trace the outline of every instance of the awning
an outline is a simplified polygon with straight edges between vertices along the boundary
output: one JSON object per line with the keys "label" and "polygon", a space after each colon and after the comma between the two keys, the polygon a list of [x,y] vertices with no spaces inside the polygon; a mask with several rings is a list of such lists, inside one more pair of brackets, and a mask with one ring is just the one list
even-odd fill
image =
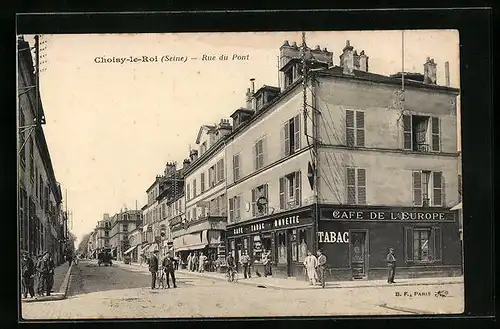
{"label": "awning", "polygon": [[134,246],[128,249],[124,252],[124,256],[125,255],[131,252],[139,246],[137,245]]}
{"label": "awning", "polygon": [[461,210],[462,208],[462,202],[460,202],[460,203],[450,209],[450,210],[454,211],[455,210]]}
{"label": "awning", "polygon": [[175,251],[180,251],[195,250],[202,249],[206,247],[206,244],[195,244],[197,245],[193,245],[182,247],[175,249]]}

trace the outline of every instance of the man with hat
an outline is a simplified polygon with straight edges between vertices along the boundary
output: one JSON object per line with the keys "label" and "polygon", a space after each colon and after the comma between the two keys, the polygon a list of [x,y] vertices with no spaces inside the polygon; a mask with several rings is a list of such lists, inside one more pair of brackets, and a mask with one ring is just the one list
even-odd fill
{"label": "man with hat", "polygon": [[151,289],[155,289],[156,287],[156,277],[159,266],[158,253],[160,252],[157,250],[155,250],[149,261],[149,272],[150,270],[152,276]]}
{"label": "man with hat", "polygon": [[393,247],[389,248],[389,252],[387,256],[388,268],[388,278],[387,282],[390,283],[396,283],[394,282],[396,263],[396,259],[393,253],[394,251]]}
{"label": "man with hat", "polygon": [[23,252],[22,255],[21,271],[22,279],[22,285],[24,298],[28,298],[28,292],[31,298],[35,297],[34,284],[35,268],[34,263],[30,256],[29,256],[28,252]]}
{"label": "man with hat", "polygon": [[43,296],[45,289],[46,291],[44,284],[44,274],[43,276],[44,268],[43,270],[44,264],[44,259],[45,253],[40,253],[37,257],[35,268],[36,269],[37,287],[37,295],[42,296]]}
{"label": "man with hat", "polygon": [[317,263],[316,268],[317,266],[320,281],[322,288],[325,288],[326,265],[327,260],[326,256],[321,249],[318,249],[317,254],[318,255],[317,259]]}

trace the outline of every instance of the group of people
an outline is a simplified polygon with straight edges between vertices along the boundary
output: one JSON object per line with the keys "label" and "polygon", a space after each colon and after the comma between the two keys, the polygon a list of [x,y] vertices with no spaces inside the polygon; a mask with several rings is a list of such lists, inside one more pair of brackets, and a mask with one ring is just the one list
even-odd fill
{"label": "group of people", "polygon": [[187,258],[187,270],[193,272],[199,272],[201,273],[205,271],[209,263],[208,258],[203,252],[198,253],[190,253]]}
{"label": "group of people", "polygon": [[317,257],[313,255],[311,251],[308,251],[307,255],[303,263],[305,267],[307,275],[311,285],[316,285],[318,281],[319,281],[323,289],[325,286],[325,280],[326,264],[327,260],[326,256],[321,250],[317,250]]}
{"label": "group of people", "polygon": [[168,288],[170,288],[170,277],[172,281],[173,288],[177,288],[175,274],[175,270],[177,267],[177,261],[172,255],[168,254],[160,263],[159,258],[159,251],[155,250],[152,256],[148,259],[149,266],[149,270],[152,276],[151,289],[156,289],[157,280],[159,284],[157,288],[165,288],[165,280]]}
{"label": "group of people", "polygon": [[[24,298],[28,298],[28,293],[32,299],[33,298],[44,295],[49,296],[52,291],[54,280],[54,274],[55,264],[49,252],[47,251],[37,256],[35,262],[27,252],[22,253],[21,269],[22,283],[22,291]],[[36,295],[35,293],[35,277],[37,280],[37,284]]]}

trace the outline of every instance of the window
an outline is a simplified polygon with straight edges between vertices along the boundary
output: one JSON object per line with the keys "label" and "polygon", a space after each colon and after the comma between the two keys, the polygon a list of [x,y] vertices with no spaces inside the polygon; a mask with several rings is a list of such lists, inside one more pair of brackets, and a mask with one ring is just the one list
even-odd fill
{"label": "window", "polygon": [[201,185],[201,192],[202,194],[205,190],[205,173],[201,173],[201,177],[200,181]]}
{"label": "window", "polygon": [[284,123],[282,126],[281,131],[282,156],[287,156],[291,154],[300,149],[301,142],[300,139],[301,136],[300,131],[300,123],[301,125],[300,115],[297,115]]}
{"label": "window", "polygon": [[224,159],[220,159],[217,163],[216,165],[217,173],[217,183],[223,181],[224,179]]}
{"label": "window", "polygon": [[413,171],[413,202],[414,206],[443,206],[442,187],[443,184],[442,179],[442,172],[420,171]]}
{"label": "window", "polygon": [[355,147],[353,146],[361,147],[365,147],[365,131],[364,112],[362,111],[346,110],[346,145],[349,147]]}
{"label": "window", "polygon": [[278,233],[277,234],[277,258],[278,264],[287,264],[287,254],[286,241],[286,237],[284,232],[280,232]]}
{"label": "window", "polygon": [[216,180],[216,176],[215,165],[209,168],[209,186],[211,187],[215,186]]}
{"label": "window", "polygon": [[236,181],[240,178],[240,154],[237,154],[233,155],[233,180]]}
{"label": "window", "polygon": [[301,205],[301,172],[297,171],[280,178],[279,183],[280,209],[290,209]]}
{"label": "window", "polygon": [[257,170],[261,169],[264,165],[264,145],[265,139],[263,138],[259,140],[254,144],[254,157],[255,159],[254,164],[255,170]]}
{"label": "window", "polygon": [[297,70],[296,66],[292,66],[284,72],[284,79],[285,79],[284,83],[284,87],[286,88],[292,84],[297,78],[298,77]]}
{"label": "window", "polygon": [[227,213],[227,206],[226,195],[224,194],[219,197],[218,196],[219,203],[219,207],[220,213],[218,213],[222,216],[225,216]]}
{"label": "window", "polygon": [[229,199],[229,222],[233,222],[238,220],[239,218],[240,220],[240,214],[241,198],[240,196],[236,196]]}
{"label": "window", "polygon": [[193,189],[193,198],[196,198],[197,194],[197,184],[196,179],[194,179],[192,184],[194,185],[192,185]]}
{"label": "window", "polygon": [[44,206],[47,212],[51,211],[50,210],[49,205],[49,188],[48,186],[44,186]]}
{"label": "window", "polygon": [[190,200],[190,184],[187,184],[186,189],[186,196],[187,200]]}
{"label": "window", "polygon": [[122,229],[123,232],[128,232],[128,224],[123,224]]}
{"label": "window", "polygon": [[268,205],[263,205],[260,209],[257,202],[262,197],[268,200],[268,184],[265,184],[253,189],[252,190],[252,215],[255,216],[259,216],[264,215],[268,213]]}
{"label": "window", "polygon": [[366,170],[361,168],[347,168],[347,204],[366,204]]}
{"label": "window", "polygon": [[306,229],[298,229],[298,260],[299,262],[303,262],[306,258],[308,249],[307,244],[307,233]]}
{"label": "window", "polygon": [[192,219],[195,220],[197,219],[197,209],[195,206],[192,210]]}
{"label": "window", "polygon": [[404,149],[418,152],[440,151],[440,121],[438,117],[421,116],[411,115],[403,115],[403,133],[404,137],[403,146]]}
{"label": "window", "polygon": [[256,110],[259,111],[264,105],[265,104],[263,95],[261,92],[256,98]]}
{"label": "window", "polygon": [[416,228],[412,227],[405,227],[405,258],[406,262],[438,262],[442,260],[442,244],[441,227],[420,227]]}

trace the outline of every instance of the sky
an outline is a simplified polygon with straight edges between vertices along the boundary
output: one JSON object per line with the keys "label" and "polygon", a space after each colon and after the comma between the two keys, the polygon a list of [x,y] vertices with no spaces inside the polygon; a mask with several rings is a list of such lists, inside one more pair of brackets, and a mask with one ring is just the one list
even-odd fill
{"label": "sky", "polygon": [[[301,43],[301,32],[268,32],[264,33],[201,33],[153,34],[44,35],[45,46],[41,77],[41,94],[46,120],[44,129],[57,181],[61,184],[68,208],[73,214],[72,232],[80,239],[87,233],[91,232],[104,213],[114,214],[124,207],[131,209],[141,208],[147,200],[145,191],[164,170],[166,162],[175,161],[182,167],[182,160],[188,157],[189,145],[194,146],[199,127],[203,124],[215,124],[245,104],[245,92],[250,85],[249,78],[255,78],[256,90],[264,84],[278,86],[278,62],[279,48],[285,40]],[[306,41],[309,47],[322,46],[333,52],[334,65],[339,65],[339,57],[347,39],[358,53],[363,49],[369,58],[369,71],[381,74],[393,74],[402,70],[402,31],[336,31],[332,32],[306,32]],[[427,57],[433,58],[437,64],[437,84],[445,85],[444,62],[449,61],[451,86],[459,88],[459,32],[451,30],[404,31],[404,53],[405,71],[423,73],[423,65]],[[159,62],[140,63],[96,63],[96,57],[131,57],[158,56]],[[177,61],[161,62],[163,56],[188,57],[186,62]],[[216,60],[202,61],[203,55],[215,56]],[[218,60],[224,54],[228,56],[228,60]],[[241,60],[232,60],[233,55],[240,56]],[[26,36],[27,41],[32,42],[32,37]]]}

